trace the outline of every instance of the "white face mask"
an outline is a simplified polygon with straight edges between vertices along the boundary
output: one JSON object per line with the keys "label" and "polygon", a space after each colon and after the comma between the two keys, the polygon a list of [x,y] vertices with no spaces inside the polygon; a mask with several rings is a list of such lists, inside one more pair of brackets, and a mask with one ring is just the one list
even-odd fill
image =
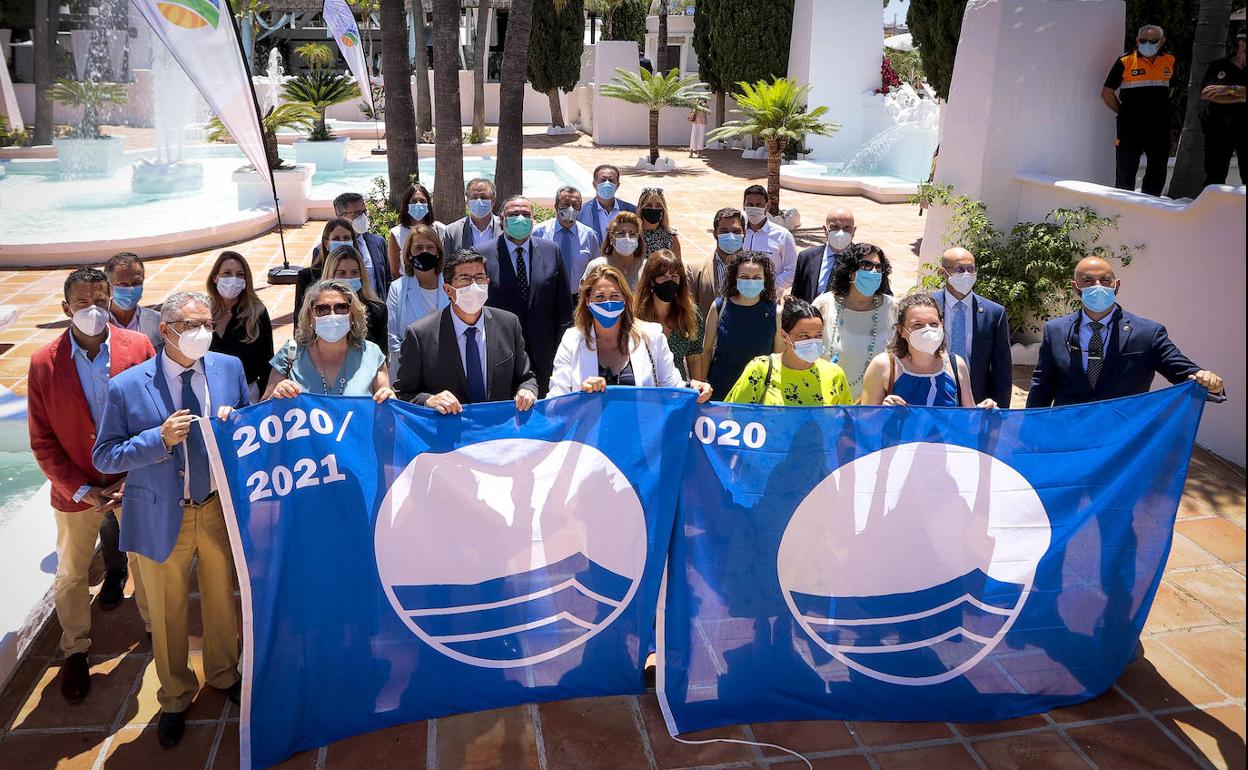
{"label": "white face mask", "polygon": [[908,339],[909,345],[919,351],[931,355],[937,352],[944,340],[944,330],[939,327],[924,327],[924,328],[910,332]]}
{"label": "white face mask", "polygon": [[614,248],[616,252],[625,256],[630,256],[635,252],[638,246],[638,241],[636,237],[632,236],[617,236],[614,241]]}
{"label": "white face mask", "polygon": [[109,319],[108,311],[95,305],[91,305],[75,312],[72,317],[72,323],[84,336],[95,337],[103,333],[107,326]]}
{"label": "white face mask", "polygon": [[333,314],[326,316],[315,317],[315,329],[317,337],[331,343],[335,343],[343,339],[348,333],[350,329],[350,316],[346,314]]}
{"label": "white face mask", "polygon": [[822,357],[825,350],[825,346],[822,340],[817,338],[799,341],[793,343],[794,353],[802,360],[812,364]]}
{"label": "white face mask", "polygon": [[238,277],[228,276],[216,278],[216,287],[219,294],[226,299],[233,299],[239,296],[245,288],[246,282],[244,278]]}
{"label": "white face mask", "polygon": [[454,303],[467,314],[472,315],[480,311],[484,306],[488,298],[488,286],[473,283],[465,287],[455,289]]}
{"label": "white face mask", "polygon": [[352,227],[357,234],[364,234],[368,232],[370,223],[369,218],[367,214],[361,214],[361,215],[352,220]]}
{"label": "white face mask", "polygon": [[949,275],[947,280],[949,285],[961,295],[965,295],[969,293],[975,284],[977,279],[977,275],[973,273],[967,273],[961,272]]}
{"label": "white face mask", "polygon": [[197,360],[204,357],[208,351],[212,341],[212,332],[203,327],[195,329],[179,335],[175,346],[186,357],[193,360]]}
{"label": "white face mask", "polygon": [[569,206],[558,210],[558,216],[561,222],[567,223],[576,221],[580,212],[575,208]]}
{"label": "white face mask", "polygon": [[762,207],[745,207],[743,211],[750,223],[755,225],[763,221],[766,215],[766,209]]}
{"label": "white face mask", "polygon": [[833,251],[843,251],[851,244],[853,236],[850,232],[842,229],[835,229],[827,231],[827,244]]}

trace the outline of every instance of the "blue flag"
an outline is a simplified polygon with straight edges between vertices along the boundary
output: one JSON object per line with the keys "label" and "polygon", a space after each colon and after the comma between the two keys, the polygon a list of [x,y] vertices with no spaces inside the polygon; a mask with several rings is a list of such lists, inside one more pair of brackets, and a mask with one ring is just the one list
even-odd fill
{"label": "blue flag", "polygon": [[704,409],[696,419],[660,615],[660,701],[673,734],[735,723],[823,719],[957,721],[998,720],[1086,700],[1108,689],[1130,661],[1161,576],[1206,391],[1191,383],[1146,395],[1060,409],[1002,411],[912,408],[775,408],[725,405]]}
{"label": "blue flag", "polygon": [[394,401],[323,397],[272,400],[214,422],[212,458],[234,549],[242,596],[245,650],[240,739],[243,767],[268,767],[301,750],[398,723],[541,700],[641,692],[645,657],[654,639],[653,623],[695,404],[692,391],[625,388],[542,401],[526,414],[509,402],[472,406],[457,418]]}

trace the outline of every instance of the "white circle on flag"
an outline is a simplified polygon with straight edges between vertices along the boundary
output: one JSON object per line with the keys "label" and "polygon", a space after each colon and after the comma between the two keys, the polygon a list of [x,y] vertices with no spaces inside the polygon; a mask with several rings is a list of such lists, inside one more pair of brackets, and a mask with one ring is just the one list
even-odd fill
{"label": "white circle on flag", "polygon": [[423,453],[414,458],[393,482],[380,507],[375,532],[375,548],[380,576],[394,611],[417,636],[448,657],[477,667],[508,668],[546,661],[580,646],[612,623],[630,603],[644,571],[647,552],[647,527],[641,502],[625,475],[597,448],[575,441],[552,442],[527,439],[500,439],[477,443],[444,453]]}

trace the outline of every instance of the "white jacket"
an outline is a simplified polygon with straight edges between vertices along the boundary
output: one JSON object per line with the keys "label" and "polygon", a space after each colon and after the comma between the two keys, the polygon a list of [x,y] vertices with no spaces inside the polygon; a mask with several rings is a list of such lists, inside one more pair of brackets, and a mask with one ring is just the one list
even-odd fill
{"label": "white jacket", "polygon": [[[636,387],[687,387],[677,368],[661,324],[634,319],[634,328],[640,335],[642,344],[634,344],[629,356]],[[555,357],[548,395],[555,396],[578,392],[586,378],[599,375],[597,350],[588,348],[585,336],[574,326],[565,331]]]}

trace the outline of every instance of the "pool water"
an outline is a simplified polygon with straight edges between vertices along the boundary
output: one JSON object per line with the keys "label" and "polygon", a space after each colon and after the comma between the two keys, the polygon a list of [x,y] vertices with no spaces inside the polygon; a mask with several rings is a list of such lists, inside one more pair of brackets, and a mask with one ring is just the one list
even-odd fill
{"label": "pool water", "polygon": [[30,452],[16,452],[0,451],[0,528],[2,530],[8,518],[16,514],[22,503],[27,502],[47,479],[39,468]]}
{"label": "pool water", "polygon": [[[373,187],[374,180],[378,177],[387,178],[388,171],[386,161],[350,161],[344,170],[335,172],[317,172],[312,179],[312,199],[331,199],[340,193],[348,190],[366,193]],[[523,161],[523,194],[529,197],[552,198],[559,187],[566,185],[585,187],[584,180],[577,178],[563,169],[552,158],[530,158]],[[482,176],[493,181],[495,173],[495,158],[488,156],[464,158],[464,180]],[[435,169],[434,160],[424,159],[419,162],[420,177],[425,186],[432,189]]]}

